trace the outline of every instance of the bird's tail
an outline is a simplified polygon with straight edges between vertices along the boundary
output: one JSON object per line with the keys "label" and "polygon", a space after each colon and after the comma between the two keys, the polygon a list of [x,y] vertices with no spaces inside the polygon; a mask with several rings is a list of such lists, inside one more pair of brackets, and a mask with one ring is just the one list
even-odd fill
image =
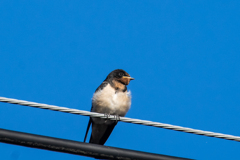
{"label": "bird's tail", "polygon": [[91,119],[90,117],[88,124],[86,132],[84,139],[84,142],[86,142],[86,140],[88,133],[91,123],[92,123]]}

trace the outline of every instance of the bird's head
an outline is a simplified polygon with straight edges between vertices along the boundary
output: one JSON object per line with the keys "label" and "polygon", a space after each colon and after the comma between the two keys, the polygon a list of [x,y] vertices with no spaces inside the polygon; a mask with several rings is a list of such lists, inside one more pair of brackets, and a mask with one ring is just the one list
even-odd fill
{"label": "bird's head", "polygon": [[128,85],[131,80],[134,80],[134,78],[133,78],[125,71],[121,69],[117,69],[113,71],[108,75],[106,80],[114,81],[119,82],[125,85]]}

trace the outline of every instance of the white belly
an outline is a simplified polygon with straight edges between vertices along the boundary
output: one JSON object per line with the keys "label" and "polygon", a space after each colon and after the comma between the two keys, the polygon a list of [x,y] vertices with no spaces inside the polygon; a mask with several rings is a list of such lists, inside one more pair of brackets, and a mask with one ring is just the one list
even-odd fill
{"label": "white belly", "polygon": [[93,112],[104,113],[114,115],[125,116],[125,115],[129,109],[131,104],[131,98],[130,91],[122,92],[116,92],[115,89],[110,86],[110,84],[107,85],[107,86],[102,89],[102,90],[97,92],[93,95],[92,102],[93,107],[92,110]]}

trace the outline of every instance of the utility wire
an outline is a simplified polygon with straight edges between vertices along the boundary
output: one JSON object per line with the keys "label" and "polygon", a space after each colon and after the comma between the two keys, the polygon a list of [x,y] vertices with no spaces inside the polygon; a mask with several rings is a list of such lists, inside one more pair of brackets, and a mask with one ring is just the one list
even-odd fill
{"label": "utility wire", "polygon": [[178,131],[183,132],[212,137],[236,141],[240,142],[240,137],[226,134],[212,132],[183,127],[169,124],[156,122],[144,120],[128,118],[126,117],[117,117],[113,115],[100,114],[100,113],[84,111],[82,110],[72,109],[64,107],[54,106],[56,105],[50,105],[32,102],[21,100],[14,99],[2,97],[0,97],[0,102],[2,102],[27,106],[38,108],[46,109],[63,112],[86,116],[96,117],[113,120],[117,121],[116,120],[129,123],[137,124],[162,128]]}
{"label": "utility wire", "polygon": [[101,159],[120,160],[189,160],[191,159],[170,156],[158,154],[144,152],[131,150],[112,147],[99,145],[95,144],[86,143],[63,139],[56,138],[38,135],[20,132],[12,131],[10,130],[0,129],[0,142],[28,147],[48,150],[66,153],[85,156]]}

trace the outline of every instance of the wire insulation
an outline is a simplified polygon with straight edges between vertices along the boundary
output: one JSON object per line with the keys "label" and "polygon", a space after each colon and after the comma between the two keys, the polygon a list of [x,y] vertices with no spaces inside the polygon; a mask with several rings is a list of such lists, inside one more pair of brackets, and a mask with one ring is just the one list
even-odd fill
{"label": "wire insulation", "polygon": [[184,158],[165,155],[151,153],[132,150],[118,148],[100,145],[75,141],[51,137],[32,134],[3,129],[0,128],[0,142],[28,147],[48,150],[53,151],[66,153],[84,156],[92,157],[100,159],[119,160],[175,160],[189,160],[191,159]]}

